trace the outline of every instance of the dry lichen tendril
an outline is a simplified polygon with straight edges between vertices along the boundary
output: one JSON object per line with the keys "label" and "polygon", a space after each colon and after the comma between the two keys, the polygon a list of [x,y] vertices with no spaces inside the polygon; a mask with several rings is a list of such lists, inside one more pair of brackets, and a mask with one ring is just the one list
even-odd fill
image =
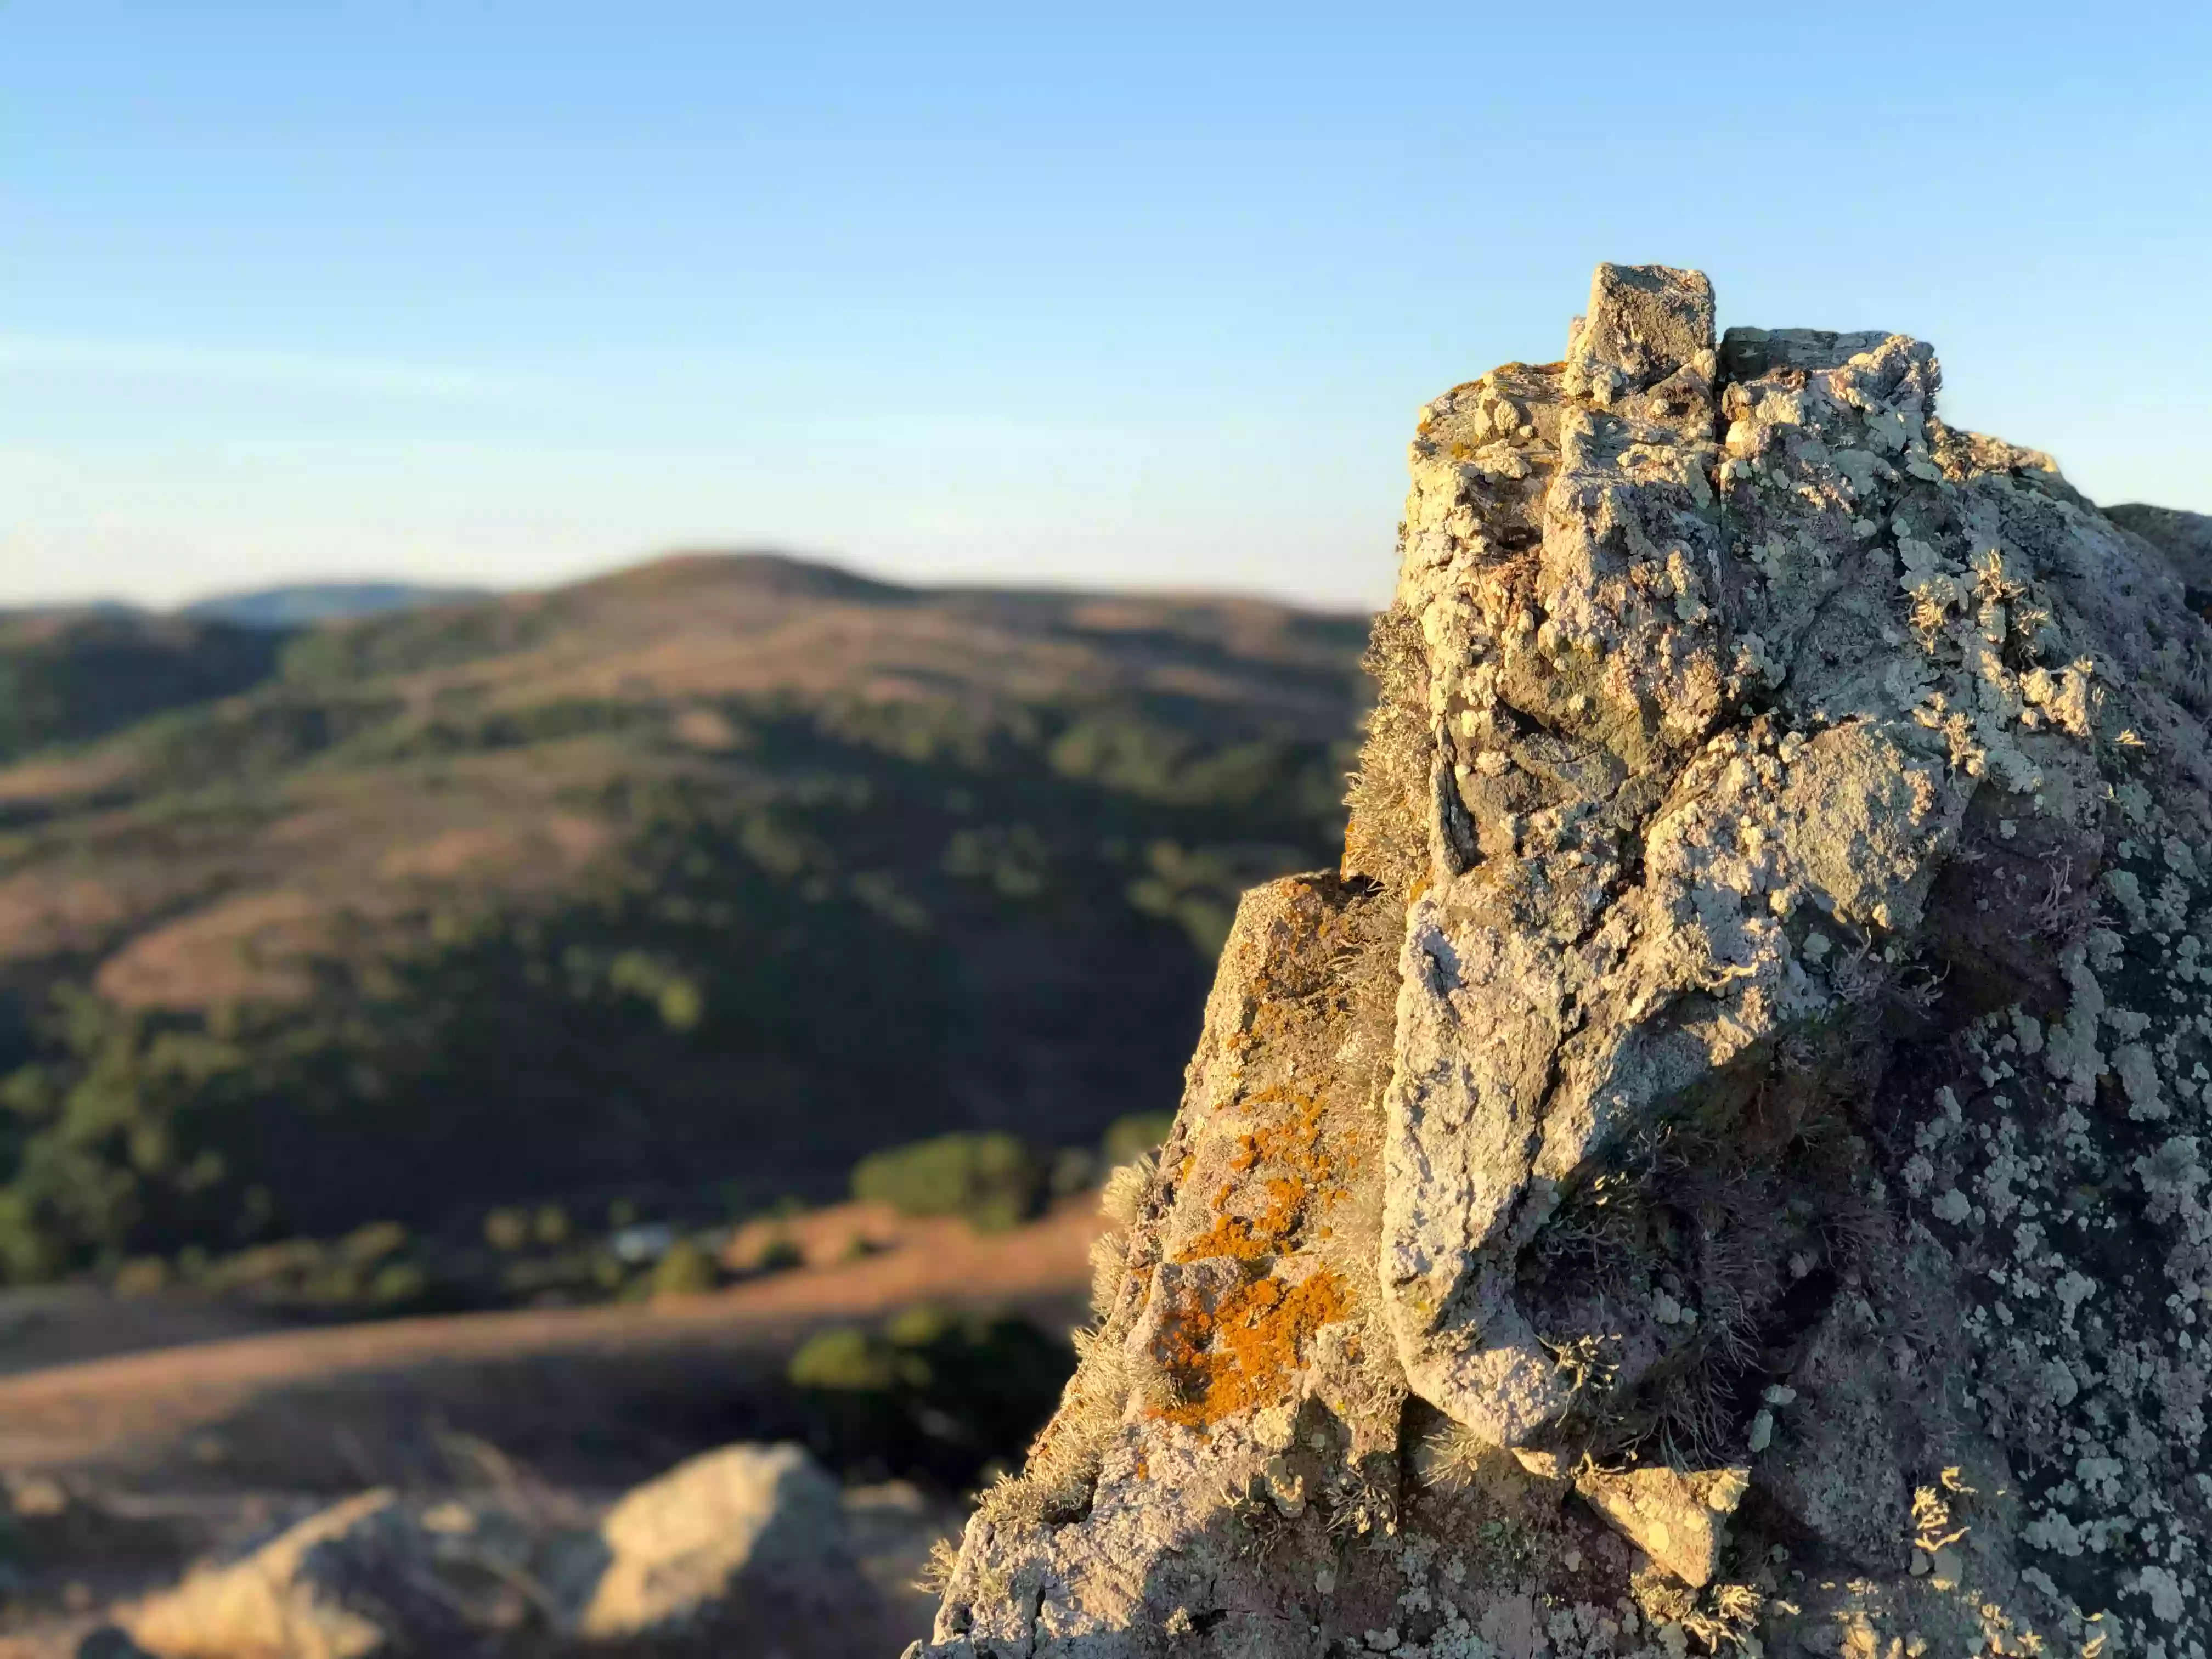
{"label": "dry lichen tendril", "polygon": [[[1917,1488],[1912,1503],[1917,1547],[1930,1555],[1960,1542],[1971,1529],[1964,1526],[1954,1527],[1950,1506],[1936,1487],[1923,1486]],[[1940,1478],[1943,1490],[1963,1496],[1972,1496],[1975,1489],[1964,1484],[1958,1466],[1944,1468]]]}

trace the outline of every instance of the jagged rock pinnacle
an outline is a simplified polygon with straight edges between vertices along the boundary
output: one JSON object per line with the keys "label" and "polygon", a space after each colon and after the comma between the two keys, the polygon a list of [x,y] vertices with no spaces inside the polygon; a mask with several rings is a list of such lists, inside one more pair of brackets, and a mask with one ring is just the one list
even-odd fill
{"label": "jagged rock pinnacle", "polygon": [[2212,1470],[2204,1449],[2211,1211],[2212,959],[2205,957],[2212,640],[2166,556],[2067,487],[2047,457],[1943,425],[1932,350],[1904,336],[1715,328],[1711,285],[1693,271],[1602,264],[1561,363],[1506,365],[1431,402],[1419,415],[1396,595],[1370,654],[1379,683],[1340,872],[1286,879],[1248,895],[1224,957],[1177,1123],[1154,1169],[1123,1176],[1080,1369],[1023,1475],[988,1495],[969,1528],[937,1625],[937,1655],[1671,1656],[1729,1646],[1812,1654],[2202,1654],[2212,1640]]}

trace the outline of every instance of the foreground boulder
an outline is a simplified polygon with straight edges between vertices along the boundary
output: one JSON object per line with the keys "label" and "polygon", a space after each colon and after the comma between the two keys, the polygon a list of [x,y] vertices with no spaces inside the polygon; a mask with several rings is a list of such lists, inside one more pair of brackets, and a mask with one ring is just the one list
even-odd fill
{"label": "foreground boulder", "polygon": [[[173,1659],[359,1659],[410,1653],[670,1656],[741,1650],[769,1659],[854,1659],[895,1649],[911,1630],[915,1611],[889,1598],[855,1552],[848,1524],[848,1497],[799,1446],[732,1445],[695,1458],[621,1498],[593,1528],[553,1530],[537,1510],[448,1500],[412,1507],[385,1491],[365,1493],[310,1517],[237,1563],[198,1572],[87,1638],[94,1649]],[[854,1497],[874,1554],[919,1562],[939,1524],[921,1495],[880,1489]]]}
{"label": "foreground boulder", "polygon": [[130,1638],[162,1659],[356,1659],[394,1650],[453,1651],[465,1631],[438,1581],[428,1536],[389,1492],[365,1493],[302,1522],[240,1562],[192,1576],[173,1590],[153,1599],[126,1622]]}
{"label": "foreground boulder", "polygon": [[[1224,953],[1176,1128],[1145,1179],[1122,1182],[1082,1364],[1023,1474],[986,1497],[950,1574],[932,1650],[939,1655],[1679,1655],[1733,1645],[1777,1654],[2201,1656],[2212,1638],[2205,1310],[2212,1300],[2212,642],[2176,562],[2077,495],[2045,456],[1944,425],[1930,349],[1900,335],[1737,329],[1716,340],[1711,286],[1695,271],[1602,265],[1561,362],[1507,365],[1436,400],[1419,417],[1395,604],[1377,623],[1370,663],[1380,682],[1340,872],[1283,880],[1248,895]],[[2170,549],[2190,530],[2137,516]]]}
{"label": "foreground boulder", "polygon": [[694,1458],[622,1498],[581,1552],[572,1552],[558,1595],[573,1602],[574,1633],[588,1640],[670,1641],[717,1638],[744,1632],[760,1643],[770,1630],[807,1639],[790,1650],[811,1655],[843,1652],[839,1633],[875,1634],[881,1617],[851,1549],[840,1487],[799,1446],[733,1445]]}

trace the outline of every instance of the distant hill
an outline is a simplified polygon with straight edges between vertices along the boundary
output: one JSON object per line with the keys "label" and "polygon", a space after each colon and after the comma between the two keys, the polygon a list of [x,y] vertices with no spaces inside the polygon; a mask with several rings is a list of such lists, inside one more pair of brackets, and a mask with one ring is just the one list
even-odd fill
{"label": "distant hill", "polygon": [[212,596],[182,607],[179,615],[258,629],[284,629],[329,621],[362,617],[486,598],[486,590],[380,581],[362,581],[282,586]]}
{"label": "distant hill", "polygon": [[274,671],[281,642],[264,631],[194,618],[155,616],[116,605],[0,614],[0,763],[49,745],[94,739],[161,710],[228,696],[258,683]]}
{"label": "distant hill", "polygon": [[107,1252],[167,1251],[380,1219],[471,1230],[495,1202],[739,1201],[835,1193],[861,1152],[951,1127],[1013,1127],[1043,1146],[1088,1144],[1115,1116],[1172,1107],[1218,946],[1242,887],[1334,858],[1363,679],[1364,621],[1242,599],[902,587],[777,556],[694,555],[554,591],[441,604],[280,632],[222,631],[242,659],[156,713],[0,768],[0,1271],[31,1276]]}

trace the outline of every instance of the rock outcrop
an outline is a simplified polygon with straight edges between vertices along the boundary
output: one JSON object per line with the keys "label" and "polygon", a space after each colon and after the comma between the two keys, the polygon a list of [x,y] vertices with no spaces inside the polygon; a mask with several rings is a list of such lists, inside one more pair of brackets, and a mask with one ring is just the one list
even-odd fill
{"label": "rock outcrop", "polygon": [[2048,457],[1943,424],[1930,348],[1895,334],[1735,329],[1716,340],[1711,289],[1698,272],[1605,265],[1559,363],[1507,365],[1435,399],[1419,416],[1395,604],[1377,621],[1370,663],[1380,681],[1340,871],[1282,880],[1248,895],[1224,953],[1176,1127],[1153,1169],[1124,1176],[1081,1365],[1022,1475],[987,1495],[949,1571],[933,1655],[1606,1656],[1717,1650],[1878,1656],[1966,1653],[2201,1656],[2212,1639],[2212,1470],[2205,1444],[2212,1283],[2211,639],[2167,558],[2068,487]]}
{"label": "rock outcrop", "polygon": [[799,1445],[733,1445],[696,1457],[625,1496],[604,1518],[589,1548],[575,1557],[588,1571],[568,1574],[555,1593],[577,1604],[574,1629],[591,1640],[727,1637],[736,1632],[827,1623],[872,1627],[877,1610],[853,1555],[838,1486]]}

